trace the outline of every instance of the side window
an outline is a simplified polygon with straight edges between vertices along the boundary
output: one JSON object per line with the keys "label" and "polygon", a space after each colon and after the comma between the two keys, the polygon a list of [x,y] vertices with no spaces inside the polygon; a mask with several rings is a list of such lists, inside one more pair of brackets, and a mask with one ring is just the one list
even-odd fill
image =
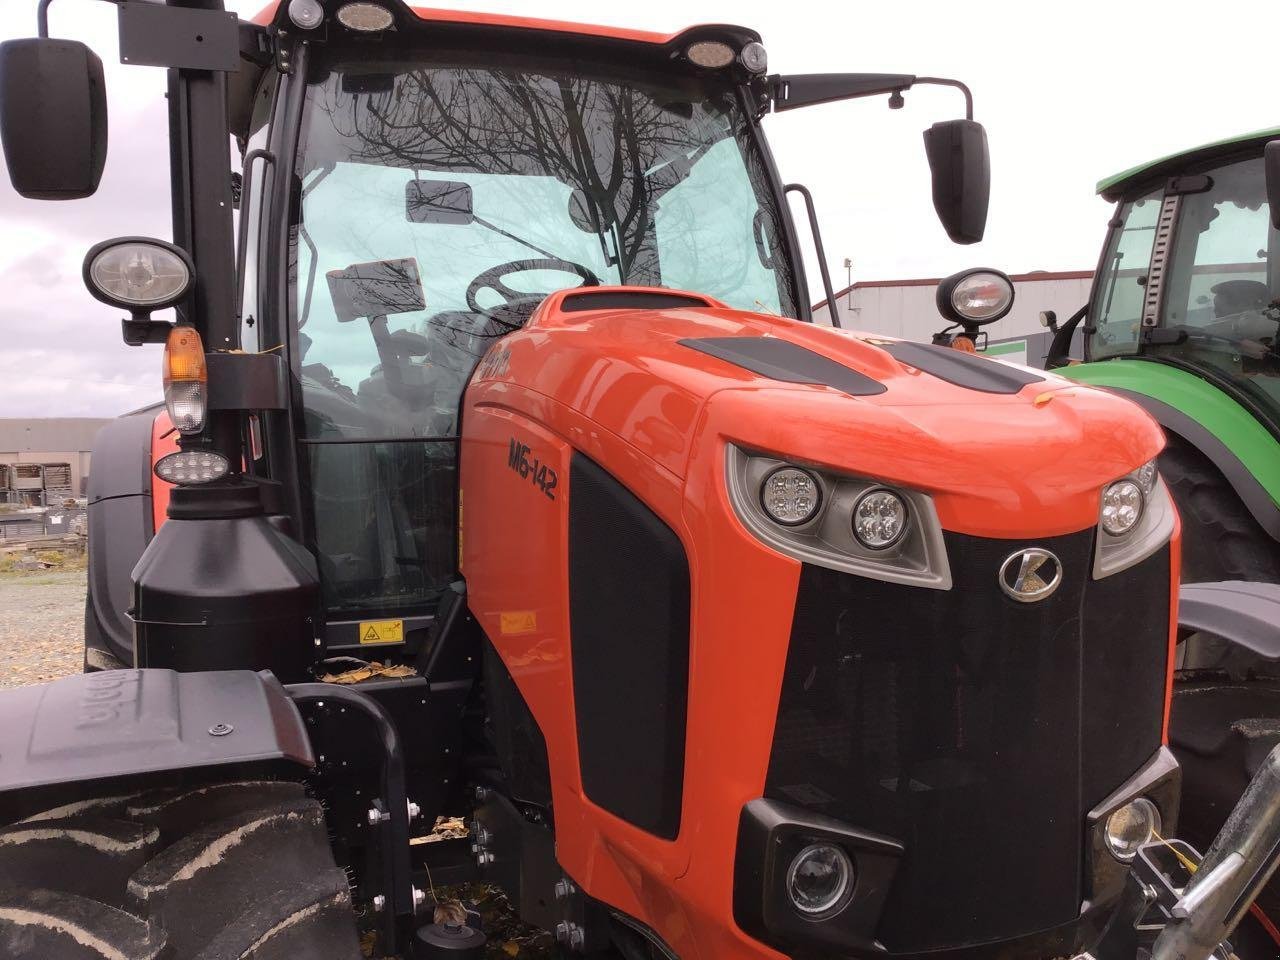
{"label": "side window", "polygon": [[[1255,158],[1211,171],[1212,187],[1206,192],[1184,196],[1178,222],[1178,235],[1171,272],[1176,282],[1165,302],[1164,324],[1203,328],[1235,321],[1260,312],[1271,301],[1267,280],[1267,249],[1275,241],[1271,234],[1262,163]],[[1270,333],[1274,328],[1263,322],[1257,332]]]}
{"label": "side window", "polygon": [[[242,292],[240,307],[241,331],[241,348],[248,352],[257,352],[261,349],[259,336],[262,300],[259,281],[262,260],[261,233],[265,226],[263,222],[263,199],[271,188],[272,167],[260,158],[243,167],[242,178],[249,189],[242,194],[239,215],[244,220],[236,235],[244,238]],[[267,149],[269,135],[269,122],[276,89],[276,71],[268,70],[256,96],[245,153],[246,158],[255,150]]]}
{"label": "side window", "polygon": [[1121,226],[1113,231],[1100,269],[1101,283],[1095,285],[1095,300],[1091,305],[1090,314],[1093,330],[1089,355],[1094,359],[1137,352],[1141,327],[1142,306],[1145,297],[1147,276],[1162,199],[1162,191],[1158,190],[1136,200],[1124,202],[1119,213]]}

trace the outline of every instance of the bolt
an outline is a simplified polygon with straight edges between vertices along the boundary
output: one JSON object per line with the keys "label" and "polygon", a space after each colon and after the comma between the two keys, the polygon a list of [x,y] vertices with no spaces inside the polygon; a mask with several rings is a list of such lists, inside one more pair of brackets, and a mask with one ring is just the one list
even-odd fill
{"label": "bolt", "polygon": [[555,931],[556,940],[561,943],[567,942],[569,938],[569,925],[565,922],[560,922],[556,924]]}
{"label": "bolt", "polygon": [[557,900],[562,900],[570,897],[570,886],[567,880],[563,879],[557,881],[554,887],[554,895]]}
{"label": "bolt", "polygon": [[488,844],[492,838],[492,836],[488,830],[482,826],[478,826],[475,835],[476,842],[482,847]]}
{"label": "bolt", "polygon": [[380,913],[384,910],[386,901],[385,896],[381,894],[377,894],[372,899],[372,904],[375,911]]}
{"label": "bolt", "polygon": [[416,913],[426,900],[426,894],[420,889],[412,886],[412,900],[414,912]]}
{"label": "bolt", "polygon": [[415,819],[421,814],[420,806],[411,800],[407,802],[408,819],[413,820]]}
{"label": "bolt", "polygon": [[572,950],[581,950],[585,942],[585,932],[582,927],[576,924],[569,924],[569,945]]}
{"label": "bolt", "polygon": [[494,854],[490,852],[482,852],[477,856],[478,862],[481,866],[494,862]]}
{"label": "bolt", "polygon": [[371,807],[366,814],[369,826],[376,826],[385,821],[390,819],[389,814],[380,811],[376,808]]}
{"label": "bolt", "polygon": [[475,797],[478,802],[483,802],[487,799],[489,791],[484,786],[476,786],[474,793]]}
{"label": "bolt", "polygon": [[215,724],[208,728],[208,734],[215,737],[220,737],[225,736],[233,732],[234,728],[232,725],[220,722]]}

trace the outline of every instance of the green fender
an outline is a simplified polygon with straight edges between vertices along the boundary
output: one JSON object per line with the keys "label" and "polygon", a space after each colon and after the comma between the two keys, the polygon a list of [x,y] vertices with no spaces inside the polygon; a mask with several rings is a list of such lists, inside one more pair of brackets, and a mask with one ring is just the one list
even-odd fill
{"label": "green fender", "polygon": [[1255,416],[1226,393],[1200,377],[1172,365],[1138,359],[1117,359],[1067,366],[1054,372],[1081,382],[1119,392],[1143,406],[1165,428],[1194,445],[1217,466],[1261,526],[1280,541],[1280,443]]}

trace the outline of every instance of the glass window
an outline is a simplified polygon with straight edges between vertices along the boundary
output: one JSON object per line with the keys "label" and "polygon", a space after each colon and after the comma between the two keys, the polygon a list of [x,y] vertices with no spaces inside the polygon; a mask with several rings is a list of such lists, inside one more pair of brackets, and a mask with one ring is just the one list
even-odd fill
{"label": "glass window", "polygon": [[1119,226],[1112,230],[1100,271],[1100,281],[1094,285],[1094,300],[1090,309],[1092,331],[1089,354],[1091,360],[1138,352],[1143,301],[1145,297],[1147,275],[1161,203],[1162,191],[1157,190],[1139,199],[1122,203],[1118,213]]}
{"label": "glass window", "polygon": [[1207,368],[1226,379],[1280,417],[1280,355],[1277,351],[1280,311],[1270,304],[1280,296],[1274,273],[1280,258],[1280,239],[1270,223],[1262,158],[1257,157],[1208,170],[1211,187],[1206,191],[1182,196],[1163,306],[1162,326],[1185,333],[1182,341],[1154,346],[1151,352]]}
{"label": "glass window", "polygon": [[[247,178],[249,189],[242,194],[238,216],[244,219],[244,235],[243,275],[241,279],[240,330],[241,348],[248,352],[256,352],[260,349],[261,303],[259,276],[262,251],[259,239],[263,223],[263,198],[269,194],[271,166],[259,159],[241,172]],[[270,127],[269,122],[278,76],[274,71],[268,71],[256,95],[244,155],[267,147]]]}
{"label": "glass window", "polygon": [[708,79],[621,80],[617,69],[519,59],[466,64],[389,59],[378,65],[364,55],[357,65],[319,64],[307,94],[296,169],[300,186],[290,270],[298,351],[291,359],[301,382],[317,551],[326,605],[338,614],[429,606],[455,569],[456,431],[460,395],[475,364],[494,340],[520,327],[547,293],[586,282],[692,289],[739,308],[796,316],[795,283],[787,258],[779,253],[780,216],[762,160],[751,141],[748,118],[731,90]]}

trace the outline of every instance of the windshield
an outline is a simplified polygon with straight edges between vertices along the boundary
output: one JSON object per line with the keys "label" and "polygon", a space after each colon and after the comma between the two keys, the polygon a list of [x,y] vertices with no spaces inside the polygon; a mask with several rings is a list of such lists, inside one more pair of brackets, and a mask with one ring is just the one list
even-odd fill
{"label": "windshield", "polygon": [[1159,324],[1166,331],[1153,342],[1139,344],[1143,292],[1163,190],[1121,206],[1119,228],[1113,232],[1095,295],[1095,329],[1091,341],[1092,358],[1137,352],[1190,365],[1227,381],[1273,418],[1280,419],[1280,308],[1272,304],[1280,297],[1280,238],[1270,222],[1261,156],[1207,170],[1208,189],[1182,194],[1164,284]]}
{"label": "windshield", "polygon": [[622,284],[695,290],[740,308],[796,317],[795,281],[781,246],[780,213],[745,116],[731,90],[673,78],[658,83],[583,73],[583,66],[495,60],[493,65],[389,61],[325,70],[308,88],[297,162],[300,199],[292,265],[293,307],[314,495],[316,537],[328,602],[338,608],[423,602],[452,574],[454,441],[461,392],[476,362],[494,340],[522,325],[547,292],[583,284]]}

